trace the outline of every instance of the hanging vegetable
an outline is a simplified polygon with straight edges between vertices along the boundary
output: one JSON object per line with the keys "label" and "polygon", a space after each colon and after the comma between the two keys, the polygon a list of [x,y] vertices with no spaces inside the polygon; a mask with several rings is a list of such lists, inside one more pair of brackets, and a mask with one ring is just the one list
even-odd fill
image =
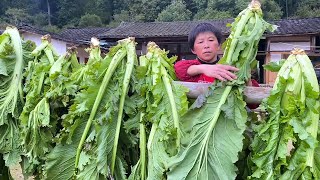
{"label": "hanging vegetable", "polygon": [[23,42],[20,37],[19,31],[15,28],[7,27],[7,28],[0,37],[0,153],[2,153],[7,167],[12,166],[21,161],[20,154],[21,156],[21,150],[19,136],[20,138],[19,129],[19,121],[18,119],[23,107],[24,103],[23,95],[24,96],[22,84],[23,80],[23,73],[25,67],[31,59],[28,55],[34,48],[34,44],[29,41],[27,42]]}
{"label": "hanging vegetable", "polygon": [[318,125],[319,121],[319,87],[316,75],[313,69],[313,66],[310,60],[303,50],[299,49],[294,49],[291,54],[282,66],[279,72],[270,96],[265,100],[264,107],[270,115],[255,129],[256,134],[252,146],[252,172],[251,179],[289,179],[293,180],[298,179],[320,179],[320,160],[319,156],[320,150],[318,143],[317,136],[319,129]]}
{"label": "hanging vegetable", "polygon": [[168,173],[168,179],[202,179],[235,179],[237,169],[234,164],[238,159],[238,153],[242,150],[243,142],[243,133],[246,127],[247,113],[245,107],[246,104],[243,99],[243,93],[245,82],[250,79],[251,67],[257,63],[255,59],[259,41],[266,28],[272,29],[271,25],[262,19],[262,13],[260,5],[257,1],[252,1],[250,5],[238,15],[231,27],[231,33],[224,44],[225,50],[222,58],[218,63],[232,65],[240,69],[236,74],[238,78],[234,81],[225,83],[217,82],[211,88],[208,94],[207,101],[201,108],[194,110],[190,110],[186,115],[181,118],[182,128],[186,135],[182,139],[182,147],[177,156],[174,157],[170,163],[170,170]]}
{"label": "hanging vegetable", "polygon": [[[182,136],[180,128],[180,117],[187,111],[188,103],[186,93],[189,90],[178,84],[173,84],[172,81],[176,78],[173,69],[173,64],[176,60],[176,57],[168,58],[167,56],[168,52],[162,50],[153,42],[149,42],[147,46],[147,54],[140,57],[140,65],[137,70],[139,80],[136,88],[140,99],[138,102],[138,108],[141,114],[139,130],[140,130],[140,161],[136,166],[130,178],[135,179],[165,179],[165,173],[168,169],[167,165],[170,157],[176,154],[179,148],[181,136]],[[147,141],[145,136],[148,136]]]}
{"label": "hanging vegetable", "polygon": [[60,117],[64,114],[70,103],[71,97],[77,91],[75,87],[67,83],[70,72],[74,71],[80,66],[75,58],[75,51],[68,50],[67,54],[59,57],[56,55],[52,46],[50,36],[48,35],[42,37],[42,44],[37,47],[31,54],[34,56],[34,60],[29,62],[26,73],[26,80],[24,89],[26,93],[26,103],[20,116],[21,124],[21,130],[22,146],[24,151],[23,166],[24,175],[34,175],[41,178],[43,164],[47,154],[51,151],[54,146],[54,142],[53,140],[61,121]]}
{"label": "hanging vegetable", "polygon": [[[44,172],[46,179],[69,179],[73,178],[82,179],[91,179],[108,178],[125,179],[127,166],[125,159],[127,155],[123,148],[128,148],[131,142],[123,144],[124,139],[130,139],[122,129],[122,125],[131,112],[127,109],[134,109],[135,105],[131,103],[128,95],[132,90],[133,74],[137,61],[134,38],[128,38],[118,42],[116,46],[111,48],[108,54],[102,59],[98,41],[92,41],[89,60],[86,66],[75,72],[76,76],[72,74],[72,78],[76,78],[79,83],[79,87],[80,91],[75,95],[74,102],[70,107],[68,113],[63,116],[63,122],[64,128],[61,132],[59,140],[60,142],[48,156]],[[121,133],[121,140],[119,138]]]}

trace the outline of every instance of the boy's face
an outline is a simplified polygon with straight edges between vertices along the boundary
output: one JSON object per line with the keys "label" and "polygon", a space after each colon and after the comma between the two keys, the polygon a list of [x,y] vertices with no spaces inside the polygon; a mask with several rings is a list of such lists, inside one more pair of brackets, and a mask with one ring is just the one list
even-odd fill
{"label": "boy's face", "polygon": [[220,49],[220,45],[214,33],[210,32],[205,32],[198,34],[198,35],[195,40],[194,45],[193,51],[191,52],[198,56],[197,57],[206,62],[213,62],[217,60],[217,54]]}

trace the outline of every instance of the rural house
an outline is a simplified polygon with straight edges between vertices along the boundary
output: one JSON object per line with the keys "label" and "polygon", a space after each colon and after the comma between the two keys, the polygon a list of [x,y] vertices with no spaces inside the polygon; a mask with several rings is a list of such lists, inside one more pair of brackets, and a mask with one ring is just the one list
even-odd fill
{"label": "rural house", "polygon": [[37,46],[41,44],[41,37],[47,34],[50,34],[51,38],[51,42],[58,54],[61,55],[65,53],[67,49],[67,47],[71,44],[73,44],[73,41],[70,39],[68,39],[58,34],[48,32],[32,26],[25,24],[18,26],[18,29],[23,39],[28,40],[30,40],[36,43]]}
{"label": "rural house", "polygon": [[[268,72],[264,71],[262,65],[272,61],[278,61],[283,58],[286,58],[294,47],[298,47],[305,50],[313,61],[315,66],[320,62],[320,18],[286,19],[269,22],[279,27],[274,33],[267,32],[260,41],[258,50],[257,59],[259,62],[259,79],[260,83],[273,84],[277,73]],[[137,54],[143,54],[146,50],[146,46],[149,41],[153,41],[159,45],[160,47],[170,51],[170,55],[178,55],[178,60],[185,59],[189,59],[194,58],[193,54],[190,52],[187,41],[189,31],[196,25],[201,22],[209,22],[221,30],[225,38],[229,35],[229,29],[226,25],[233,22],[233,19],[226,19],[224,20],[200,21],[159,22],[148,22],[144,23],[140,22],[126,22],[122,23],[116,28],[110,30],[100,35],[99,38],[108,42],[115,42],[118,40],[131,36],[136,38],[137,46]],[[219,53],[222,55],[223,52]]]}
{"label": "rural house", "polygon": [[[35,27],[26,24],[18,27],[19,31],[24,39],[34,41],[36,45],[40,45],[42,35],[50,34],[51,38],[51,42],[54,47],[59,55],[66,53],[68,47],[73,46],[77,46],[77,55],[79,62],[85,63],[88,59],[89,54],[84,50],[90,46],[91,37],[95,37],[99,34],[103,33],[109,30],[111,28],[73,28],[67,29],[58,34],[45,31]],[[102,42],[102,48],[107,48],[108,46]]]}
{"label": "rural house", "polygon": [[[318,67],[320,64],[320,17],[317,18],[290,19],[285,20],[273,21],[279,27],[275,32],[266,34],[267,43],[265,52],[266,52],[265,64],[272,61],[277,61],[288,57],[291,50],[295,47],[299,48],[304,49],[312,61],[315,67]],[[272,84],[276,77],[276,73],[268,72],[265,75],[265,82]]]}
{"label": "rural house", "polygon": [[[87,62],[89,54],[84,50],[89,47],[90,47],[90,42],[92,37],[96,37],[100,34],[102,34],[110,30],[110,28],[102,27],[98,27],[94,28],[70,28],[65,30],[60,33],[60,35],[67,39],[69,39],[73,41],[76,44],[78,53],[78,58],[80,62],[85,63]],[[110,45],[111,44],[105,43],[107,42],[100,41],[101,48],[104,50],[107,50]]]}
{"label": "rural house", "polygon": [[[178,55],[178,60],[195,58],[189,49],[187,41],[189,31],[200,22],[207,22],[211,23],[222,31],[225,39],[229,34],[229,28],[227,24],[232,23],[234,19],[226,19],[224,20],[198,21],[159,22],[124,22],[114,29],[106,28],[75,28],[67,29],[59,34],[50,33],[53,45],[60,55],[66,52],[67,47],[76,45],[78,50],[78,58],[80,62],[85,63],[89,55],[85,50],[90,44],[91,37],[99,37],[102,49],[106,50],[119,40],[130,36],[135,37],[137,43],[137,55],[146,53],[146,46],[149,41],[153,41],[159,45],[163,49],[169,50],[169,55]],[[276,73],[264,71],[262,65],[274,61],[278,61],[282,59],[287,58],[293,48],[297,47],[305,50],[315,66],[320,68],[320,17],[315,18],[287,19],[269,22],[278,26],[276,32],[266,32],[260,41],[257,57],[256,57],[259,62],[259,83],[273,84],[276,77]],[[28,25],[21,25],[19,30],[25,39],[34,41],[38,46],[41,42],[41,36],[49,33]],[[220,55],[224,54],[221,50]]]}

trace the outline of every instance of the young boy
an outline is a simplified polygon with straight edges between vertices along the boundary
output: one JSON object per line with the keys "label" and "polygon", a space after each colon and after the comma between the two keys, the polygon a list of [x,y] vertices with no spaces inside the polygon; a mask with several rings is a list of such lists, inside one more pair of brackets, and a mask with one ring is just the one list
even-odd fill
{"label": "young boy", "polygon": [[[188,38],[189,46],[193,54],[194,54],[198,57],[194,60],[182,60],[177,62],[174,66],[177,78],[182,81],[195,82],[205,82],[209,83],[214,82],[215,79],[218,79],[222,81],[233,80],[237,78],[234,72],[239,70],[237,68],[232,66],[226,65],[216,64],[219,60],[217,54],[220,49],[220,47],[222,36],[221,32],[212,25],[208,23],[200,23],[191,31]],[[253,79],[247,85],[254,86],[259,86],[258,82]],[[250,109],[255,109],[258,105],[253,104],[249,104]]]}
{"label": "young boy", "polygon": [[216,64],[219,59],[217,54],[220,49],[220,47],[222,36],[221,32],[212,25],[208,23],[200,23],[191,31],[188,38],[189,46],[193,54],[197,55],[197,59],[193,60],[182,60],[177,62],[174,67],[178,79],[182,81],[195,82],[214,82],[215,79],[218,79],[222,81],[233,80],[237,78],[233,72],[238,71],[238,69],[232,66],[226,65]]}

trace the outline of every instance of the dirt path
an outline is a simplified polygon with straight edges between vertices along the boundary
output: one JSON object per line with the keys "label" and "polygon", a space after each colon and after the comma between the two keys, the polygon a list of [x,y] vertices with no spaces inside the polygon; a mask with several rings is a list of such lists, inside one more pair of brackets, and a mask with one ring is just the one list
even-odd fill
{"label": "dirt path", "polygon": [[15,165],[15,166],[10,168],[10,172],[12,177],[13,177],[14,180],[23,180],[24,178],[24,176],[23,176],[21,168],[19,164]]}

